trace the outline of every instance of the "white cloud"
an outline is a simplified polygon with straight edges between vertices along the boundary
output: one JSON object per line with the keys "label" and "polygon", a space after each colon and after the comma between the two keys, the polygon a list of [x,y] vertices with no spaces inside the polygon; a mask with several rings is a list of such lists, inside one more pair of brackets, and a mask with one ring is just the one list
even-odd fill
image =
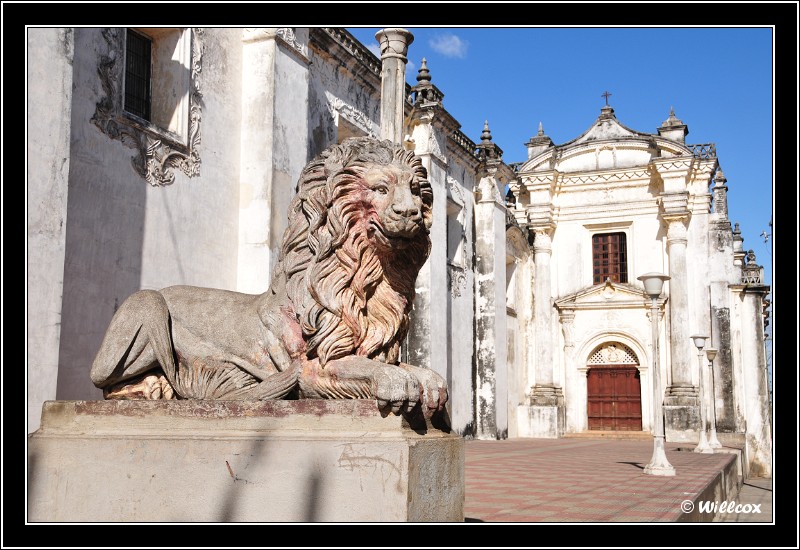
{"label": "white cloud", "polygon": [[430,39],[428,43],[431,48],[441,54],[447,57],[451,57],[462,58],[466,57],[467,50],[469,43],[466,41],[453,34],[446,34],[444,35],[440,35],[434,38]]}
{"label": "white cloud", "polygon": [[379,44],[370,44],[366,47],[380,59],[381,55],[380,47]]}
{"label": "white cloud", "polygon": [[406,65],[406,74],[412,75],[416,73],[417,69],[416,65],[411,61],[409,60]]}

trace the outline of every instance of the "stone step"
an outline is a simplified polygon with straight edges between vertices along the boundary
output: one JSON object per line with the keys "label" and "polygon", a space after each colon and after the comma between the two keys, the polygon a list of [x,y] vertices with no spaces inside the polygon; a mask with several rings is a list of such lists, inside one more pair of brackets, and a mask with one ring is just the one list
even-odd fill
{"label": "stone step", "polygon": [[562,437],[569,438],[607,439],[622,440],[650,440],[653,438],[653,434],[649,432],[639,431],[614,431],[592,430],[581,432],[567,433]]}

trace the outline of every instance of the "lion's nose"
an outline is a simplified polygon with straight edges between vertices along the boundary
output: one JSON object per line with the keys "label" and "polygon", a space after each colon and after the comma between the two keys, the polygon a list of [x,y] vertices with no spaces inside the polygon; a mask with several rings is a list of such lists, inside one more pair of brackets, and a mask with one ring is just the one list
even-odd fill
{"label": "lion's nose", "polygon": [[392,211],[396,214],[403,217],[410,218],[414,218],[418,217],[420,213],[419,209],[412,203],[406,203],[400,204],[394,203],[396,204],[392,204]]}

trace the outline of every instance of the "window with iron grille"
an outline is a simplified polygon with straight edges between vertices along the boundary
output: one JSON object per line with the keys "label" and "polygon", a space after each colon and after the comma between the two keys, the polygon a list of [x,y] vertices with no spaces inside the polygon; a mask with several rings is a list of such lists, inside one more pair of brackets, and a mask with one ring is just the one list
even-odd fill
{"label": "window with iron grille", "polygon": [[150,121],[151,117],[151,50],[152,44],[149,38],[128,28],[126,44],[125,81],[125,93],[124,110],[145,120]]}
{"label": "window with iron grille", "polygon": [[628,283],[626,244],[626,233],[605,233],[593,235],[592,240],[593,262],[593,284],[603,283],[607,278],[616,283]]}

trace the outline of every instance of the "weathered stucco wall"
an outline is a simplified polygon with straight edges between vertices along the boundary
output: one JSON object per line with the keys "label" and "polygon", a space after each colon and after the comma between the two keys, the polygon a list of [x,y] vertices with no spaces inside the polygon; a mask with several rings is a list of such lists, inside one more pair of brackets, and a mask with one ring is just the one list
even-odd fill
{"label": "weathered stucco wall", "polygon": [[345,67],[356,63],[353,59],[342,59],[340,49],[323,50],[312,41],[309,50],[311,65],[309,80],[309,102],[308,125],[309,154],[311,159],[338,140],[340,120],[345,119],[347,124],[352,125],[359,134],[378,136],[380,132],[380,80],[378,76],[369,74],[362,78],[355,79]]}
{"label": "weathered stucco wall", "polygon": [[[455,155],[450,158],[447,177],[449,200],[463,206],[456,216],[458,220],[448,221],[448,228],[452,230],[463,230],[464,234],[459,265],[448,265],[448,294],[434,299],[446,300],[448,311],[447,324],[448,328],[447,373],[451,403],[451,422],[455,431],[461,435],[472,434],[474,417],[473,395],[474,313],[474,265],[473,234],[474,205],[471,194],[475,183],[475,173],[457,161]],[[445,197],[435,197],[435,201],[441,199],[445,201]]]}
{"label": "weathered stucco wall", "polygon": [[28,316],[27,367],[28,431],[35,431],[39,425],[42,403],[56,397],[65,251],[69,169],[70,165],[70,124],[72,97],[73,29],[31,28],[27,32],[28,79],[27,206],[27,258],[28,262],[27,297]]}
{"label": "weathered stucco wall", "polygon": [[75,28],[75,50],[70,171],[62,328],[57,395],[59,399],[96,399],[102,394],[89,382],[89,368],[114,311],[135,290],[181,284],[235,289],[238,221],[239,141],[241,62],[240,29],[207,29],[203,36],[203,51],[199,85],[202,93],[198,176],[190,178],[176,168],[173,184],[154,188],[131,167],[135,151],[100,131],[91,121],[104,92],[98,72],[99,57],[108,48],[99,28]]}

